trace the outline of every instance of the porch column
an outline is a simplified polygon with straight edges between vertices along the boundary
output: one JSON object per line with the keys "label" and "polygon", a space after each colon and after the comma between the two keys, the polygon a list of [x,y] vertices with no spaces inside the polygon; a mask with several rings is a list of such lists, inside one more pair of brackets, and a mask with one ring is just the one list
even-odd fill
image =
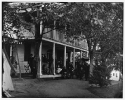
{"label": "porch column", "polygon": [[13,54],[13,47],[14,46],[10,45],[10,56],[13,56],[12,52]]}
{"label": "porch column", "polygon": [[87,57],[89,57],[89,51],[87,51]]}
{"label": "porch column", "polygon": [[40,61],[40,65],[37,70],[38,70],[37,73],[38,78],[40,78],[40,77],[42,74],[42,42],[41,42],[39,50],[39,55]]}
{"label": "porch column", "polygon": [[70,62],[72,62],[72,52],[70,52]]}
{"label": "porch column", "polygon": [[64,65],[66,68],[66,46],[64,46]]}
{"label": "porch column", "polygon": [[73,50],[73,66],[75,69],[75,47]]}
{"label": "porch column", "polygon": [[53,43],[53,73],[55,76],[55,43]]}
{"label": "porch column", "polygon": [[80,58],[82,58],[82,50],[80,53]]}

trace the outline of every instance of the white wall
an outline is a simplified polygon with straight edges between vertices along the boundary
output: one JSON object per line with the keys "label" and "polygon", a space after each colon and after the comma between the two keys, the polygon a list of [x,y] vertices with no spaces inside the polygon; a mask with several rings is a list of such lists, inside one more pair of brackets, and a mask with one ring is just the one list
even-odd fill
{"label": "white wall", "polygon": [[[17,62],[17,64],[19,59],[19,65],[17,67],[17,68],[16,72],[19,73],[19,67],[20,64],[21,72],[22,73],[24,73],[25,72],[24,65],[26,65],[26,62],[24,60],[24,45],[22,44],[17,44],[17,49],[16,46],[13,50],[13,55],[15,58],[15,59]],[[17,57],[17,55],[18,55],[18,56]]]}
{"label": "white wall", "polygon": [[86,40],[82,40],[84,41],[80,41],[80,46],[83,47],[83,48],[88,50],[88,45]]}
{"label": "white wall", "polygon": [[112,80],[119,81],[120,77],[120,72],[115,70],[114,69],[111,73],[111,77],[110,80]]}
{"label": "white wall", "polygon": [[[18,48],[18,52],[19,62],[21,69],[21,73],[25,73],[25,70],[24,65],[27,65],[27,61],[24,61],[24,45],[19,45],[17,46]],[[19,69],[18,70],[19,72]]]}

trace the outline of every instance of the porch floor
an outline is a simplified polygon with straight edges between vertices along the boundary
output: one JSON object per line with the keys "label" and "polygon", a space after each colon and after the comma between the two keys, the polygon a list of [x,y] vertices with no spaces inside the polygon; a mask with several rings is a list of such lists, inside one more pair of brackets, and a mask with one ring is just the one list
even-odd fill
{"label": "porch floor", "polygon": [[[38,78],[58,78],[62,76],[59,74],[57,75],[42,75]],[[32,74],[30,73],[21,73],[21,78],[32,78]],[[19,78],[19,72],[16,76],[12,76],[12,78]]]}

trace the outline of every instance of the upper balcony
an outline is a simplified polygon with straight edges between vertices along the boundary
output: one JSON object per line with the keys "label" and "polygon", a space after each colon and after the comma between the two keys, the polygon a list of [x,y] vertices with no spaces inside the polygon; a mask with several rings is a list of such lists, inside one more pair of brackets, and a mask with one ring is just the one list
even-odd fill
{"label": "upper balcony", "polygon": [[[57,30],[50,31],[51,30],[51,28],[45,28],[45,30],[44,31],[46,34],[43,35],[44,38],[48,38],[59,42],[65,43],[76,47],[79,47],[79,48],[85,49],[85,50],[88,50],[88,45],[87,45],[87,41],[85,39],[81,41],[77,39],[68,39],[68,38],[65,38],[64,34],[60,32]],[[50,31],[50,32],[49,31]]]}
{"label": "upper balcony", "polygon": [[[81,41],[81,40],[70,38],[69,40],[69,38],[65,38],[64,33],[63,31],[62,33],[58,30],[63,29],[70,30],[70,25],[66,24],[67,25],[62,25],[61,19],[59,19],[55,21],[53,19],[49,18],[46,19],[42,21],[41,20],[40,29],[40,34],[42,31],[42,25],[44,25],[46,27],[44,31],[46,33],[42,36],[45,38],[47,38],[52,39],[56,41],[65,43],[66,44],[81,48],[82,49],[88,50],[88,45],[85,39]],[[22,17],[21,18],[21,22],[24,24],[21,28],[20,26],[19,33],[20,37],[24,37],[24,39],[35,39],[35,27],[33,23],[32,22],[30,17],[25,14],[27,13],[21,13],[20,14],[24,16]],[[55,26],[56,30],[55,30],[49,31],[54,28]],[[29,23],[31,24],[28,24]]]}
{"label": "upper balcony", "polygon": [[[44,31],[45,35],[44,33],[43,37],[46,38],[50,39],[60,42],[73,46],[78,47],[82,49],[88,50],[88,45],[86,40],[85,39],[81,41],[81,40],[70,38],[65,38],[64,33],[64,32],[61,33],[58,29],[54,30],[51,29],[53,28],[49,28],[52,26],[49,26],[45,28]],[[25,38],[23,39],[35,39],[35,28],[34,24],[31,24],[27,25],[26,23],[25,27],[23,26],[20,27],[18,35],[20,35],[20,36]],[[42,27],[40,24],[40,32],[42,32]],[[52,24],[50,22],[47,24]]]}

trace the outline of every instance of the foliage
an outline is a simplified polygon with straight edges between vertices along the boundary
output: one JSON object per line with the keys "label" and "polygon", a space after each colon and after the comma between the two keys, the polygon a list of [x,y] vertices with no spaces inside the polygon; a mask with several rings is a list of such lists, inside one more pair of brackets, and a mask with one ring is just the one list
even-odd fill
{"label": "foliage", "polygon": [[[114,3],[116,4],[108,3],[43,3],[39,2],[41,3],[12,3],[11,6],[11,10],[9,10],[10,14],[9,13],[10,18],[15,20],[16,22],[13,22],[18,25],[20,24],[18,22],[17,24],[17,19],[24,17],[24,14],[23,16],[18,14],[17,11],[20,12],[22,11],[25,12],[25,16],[27,16],[29,16],[30,22],[37,23],[35,22],[43,21],[45,20],[45,24],[48,19],[49,18],[59,20],[59,24],[63,24],[62,26],[67,25],[66,30],[63,28],[67,36],[77,38],[81,38],[82,36],[82,39],[86,38],[89,46],[89,50],[91,54],[98,42],[99,45],[101,40],[102,44],[113,43],[111,42],[106,42],[108,38],[108,40],[115,40],[119,33],[122,34],[122,30],[123,12],[123,4],[121,3]],[[39,16],[36,15],[36,10],[38,9],[39,11]],[[44,19],[42,18],[46,16],[47,16],[46,20]],[[13,18],[13,16],[16,17],[18,18]],[[22,16],[22,17],[18,17],[21,16]],[[83,36],[80,35],[82,34]],[[110,45],[112,44],[107,44]]]}
{"label": "foliage", "polygon": [[[90,58],[90,62],[92,65],[93,61],[91,61],[95,58],[95,54],[98,53],[102,58],[102,54],[106,56],[102,59],[113,58],[118,53],[120,52],[122,55],[123,47],[123,3],[68,3],[64,6],[60,7],[53,10],[54,11],[59,14],[62,15],[62,18],[64,22],[64,24],[68,23],[69,27],[69,30],[66,30],[66,32],[67,36],[71,36],[75,38],[77,38],[86,39],[88,44]],[[101,52],[98,48],[97,50],[97,45],[100,49],[101,47]],[[61,13],[60,11],[61,9]]]}
{"label": "foliage", "polygon": [[[3,26],[6,27],[5,22],[9,22],[12,27],[10,28],[13,29],[13,27],[19,28],[20,24],[20,19],[24,19],[28,21],[29,23],[33,23],[36,27],[35,38],[36,40],[43,37],[41,36],[45,33],[43,32],[46,25],[46,23],[50,22],[49,19],[52,19],[59,20],[59,24],[57,20],[58,26],[57,24],[54,28],[52,24],[52,29],[61,27],[62,29],[58,30],[63,32],[68,37],[75,39],[86,39],[88,44],[90,59],[90,63],[93,64],[93,60],[95,57],[96,52],[101,57],[105,55],[106,56],[102,59],[107,59],[114,58],[118,52],[122,54],[123,50],[123,3],[72,3],[55,3],[57,2],[50,3],[46,3],[40,2],[38,3],[11,3],[11,5],[7,3],[3,4],[3,16]],[[40,23],[40,21],[43,21],[42,28],[43,29],[42,34],[40,34],[38,26]],[[19,12],[25,12],[22,16]],[[37,48],[36,49],[37,54],[38,52],[39,44]],[[97,49],[97,45],[100,48],[102,49]],[[5,31],[11,29],[4,29]],[[25,18],[23,17],[28,17],[29,18]],[[66,26],[66,28],[63,27]],[[39,43],[40,44],[41,40]]]}
{"label": "foliage", "polygon": [[[34,51],[35,61],[36,68],[39,68],[40,65],[39,52],[40,45],[42,41],[43,34],[45,34],[44,31],[47,25],[53,29],[50,31],[53,31],[55,27],[53,27],[53,22],[51,26],[50,24],[51,20],[56,19],[56,15],[55,14],[51,12],[51,3],[42,3],[44,2],[36,3],[29,3],[23,2],[25,3],[17,2],[18,3],[12,2],[3,2],[2,4],[3,11],[2,9],[3,17],[2,15],[3,24],[2,22],[3,27],[2,31],[3,33],[3,43],[5,39],[5,37],[4,36],[9,37],[13,39],[12,36],[14,34],[18,36],[20,32],[19,31],[21,26],[26,27],[31,25],[32,24],[34,25],[35,29],[34,35],[35,41],[35,47]],[[42,33],[40,30],[40,26],[42,20]],[[16,29],[16,33],[15,31]],[[20,38],[22,38],[21,36]],[[57,17],[58,19],[58,16]]]}
{"label": "foliage", "polygon": [[107,59],[106,64],[107,62],[107,66],[112,67],[116,70],[120,71],[123,75],[123,56],[120,54],[115,54],[117,55],[109,59]]}
{"label": "foliage", "polygon": [[110,83],[110,79],[109,81],[111,71],[110,66],[108,69],[107,66],[100,64],[95,63],[97,64],[94,66],[93,73],[90,77],[89,80],[90,84],[96,84],[100,86],[100,87],[109,85]]}

